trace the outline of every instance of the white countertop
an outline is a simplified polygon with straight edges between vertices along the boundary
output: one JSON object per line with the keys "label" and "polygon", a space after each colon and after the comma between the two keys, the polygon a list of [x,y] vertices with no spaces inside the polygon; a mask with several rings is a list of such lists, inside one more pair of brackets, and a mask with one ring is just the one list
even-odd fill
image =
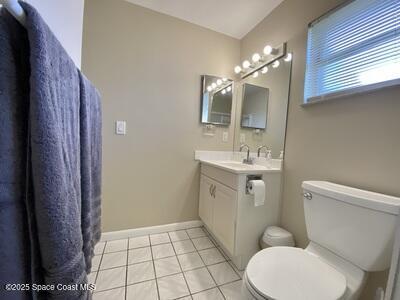
{"label": "white countertop", "polygon": [[270,173],[281,172],[281,160],[271,160],[271,167],[267,166],[267,161],[264,159],[255,159],[254,164],[245,164],[238,161],[230,160],[200,160],[201,163],[222,169],[229,172],[239,174],[249,174]]}

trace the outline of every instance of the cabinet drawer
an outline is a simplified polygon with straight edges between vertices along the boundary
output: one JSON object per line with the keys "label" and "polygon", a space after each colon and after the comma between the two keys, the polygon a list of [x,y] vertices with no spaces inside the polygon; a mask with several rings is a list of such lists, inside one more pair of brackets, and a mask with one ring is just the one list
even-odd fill
{"label": "cabinet drawer", "polygon": [[237,190],[237,178],[238,176],[234,174],[208,165],[202,164],[201,165],[201,173],[235,190]]}

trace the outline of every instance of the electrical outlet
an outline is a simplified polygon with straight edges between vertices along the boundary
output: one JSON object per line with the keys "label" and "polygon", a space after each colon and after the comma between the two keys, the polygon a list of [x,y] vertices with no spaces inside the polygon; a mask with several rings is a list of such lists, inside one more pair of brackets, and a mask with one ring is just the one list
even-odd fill
{"label": "electrical outlet", "polygon": [[224,142],[228,142],[229,135],[227,131],[224,131],[222,137],[222,141]]}
{"label": "electrical outlet", "polygon": [[118,135],[126,135],[126,121],[116,121],[115,124],[115,133]]}

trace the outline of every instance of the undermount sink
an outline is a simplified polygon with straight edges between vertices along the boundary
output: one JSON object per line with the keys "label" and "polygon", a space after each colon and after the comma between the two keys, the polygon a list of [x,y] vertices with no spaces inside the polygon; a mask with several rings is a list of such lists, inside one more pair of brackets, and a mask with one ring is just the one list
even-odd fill
{"label": "undermount sink", "polygon": [[241,162],[235,161],[230,161],[208,160],[202,160],[201,162],[215,167],[223,169],[230,172],[237,173],[244,173],[249,174],[263,172],[278,172],[280,171],[280,167],[272,165],[271,167],[264,165],[266,163],[260,160],[258,161],[256,160],[254,164],[246,164]]}

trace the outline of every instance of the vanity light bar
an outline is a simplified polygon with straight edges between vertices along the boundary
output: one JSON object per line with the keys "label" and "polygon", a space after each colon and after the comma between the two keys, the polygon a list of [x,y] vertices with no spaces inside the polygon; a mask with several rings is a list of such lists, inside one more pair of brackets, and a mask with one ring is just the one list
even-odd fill
{"label": "vanity light bar", "polygon": [[215,93],[219,93],[217,92],[222,91],[222,94],[226,94],[226,93],[231,91],[232,89],[232,81],[228,81],[228,79],[224,78],[220,79],[219,79],[215,82],[214,82],[207,86],[206,90],[209,92],[215,91],[213,92]]}
{"label": "vanity light bar", "polygon": [[286,53],[286,42],[277,47],[273,47],[269,45],[266,45],[263,50],[263,54],[261,55],[258,53],[254,53],[251,58],[251,62],[248,60],[244,60],[241,66],[239,65],[235,66],[234,71],[236,74],[240,74],[242,79],[251,75],[253,75],[253,77],[257,77],[259,75],[259,71],[263,74],[267,73],[268,69],[267,65],[272,64],[272,68],[277,68],[280,64],[278,60],[283,57],[286,62],[292,61],[292,53]]}

